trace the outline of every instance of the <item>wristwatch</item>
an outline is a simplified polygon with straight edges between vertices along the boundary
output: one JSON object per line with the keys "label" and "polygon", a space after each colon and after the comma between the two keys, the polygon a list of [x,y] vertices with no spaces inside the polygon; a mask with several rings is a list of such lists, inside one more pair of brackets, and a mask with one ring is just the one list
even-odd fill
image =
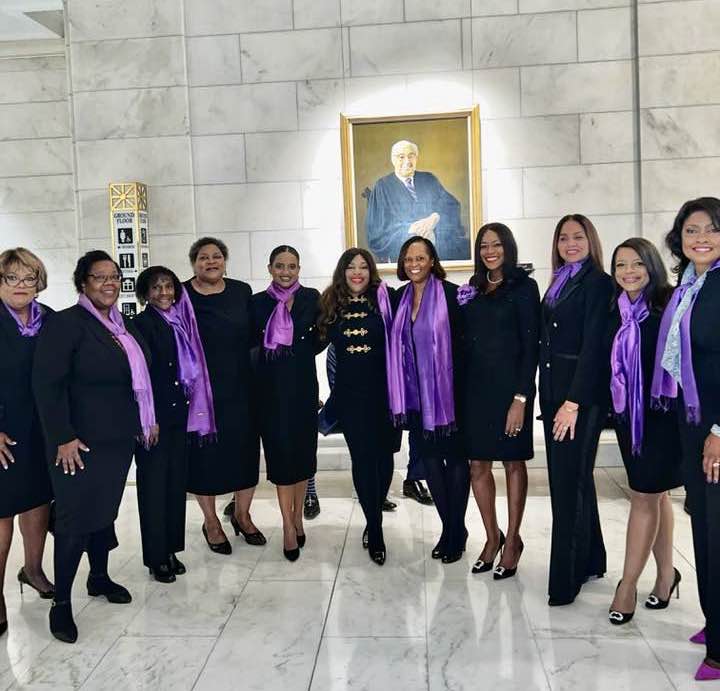
{"label": "wristwatch", "polygon": [[524,404],[527,402],[527,396],[520,394],[515,394],[513,398],[513,399],[518,401]]}

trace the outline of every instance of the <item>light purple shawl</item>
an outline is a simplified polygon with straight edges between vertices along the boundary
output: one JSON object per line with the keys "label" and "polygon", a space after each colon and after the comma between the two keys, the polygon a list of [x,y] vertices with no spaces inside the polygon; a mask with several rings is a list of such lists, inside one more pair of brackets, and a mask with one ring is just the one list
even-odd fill
{"label": "light purple shawl", "polygon": [[16,311],[6,303],[4,303],[9,313],[15,321],[18,327],[20,335],[24,337],[33,337],[37,335],[41,327],[44,320],[44,314],[37,301],[33,299],[29,305],[29,316],[27,324],[23,323],[17,311]]}
{"label": "light purple shawl", "polygon": [[562,290],[568,281],[576,275],[581,269],[588,258],[589,257],[577,262],[567,262],[554,272],[552,282],[543,299],[551,306],[555,304],[559,297]]}

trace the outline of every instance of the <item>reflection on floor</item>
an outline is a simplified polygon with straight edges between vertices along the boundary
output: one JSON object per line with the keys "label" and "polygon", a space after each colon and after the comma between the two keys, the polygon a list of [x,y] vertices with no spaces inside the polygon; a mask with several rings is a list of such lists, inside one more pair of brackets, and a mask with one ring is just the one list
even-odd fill
{"label": "reflection on floor", "polygon": [[[52,640],[47,630],[48,603],[31,592],[21,598],[14,577],[21,563],[21,544],[16,538],[10,558],[5,588],[10,632],[0,640],[0,688],[87,689],[224,689],[275,691],[347,689],[383,690],[542,689],[682,689],[693,687],[692,674],[702,658],[702,649],[686,641],[702,622],[695,588],[689,520],[682,510],[682,494],[675,495],[677,568],[683,573],[682,597],[664,611],[651,612],[640,607],[632,623],[619,629],[607,623],[607,609],[621,569],[628,504],[623,470],[602,468],[596,474],[609,566],[607,577],[587,584],[574,606],[550,609],[546,605],[547,557],[549,545],[550,511],[545,470],[533,470],[523,533],[525,548],[517,578],[495,583],[489,574],[472,576],[469,569],[485,541],[481,520],[472,499],[468,512],[470,539],[464,560],[445,567],[429,557],[439,529],[435,510],[401,498],[396,513],[386,514],[385,531],[389,559],[382,569],[371,563],[359,544],[363,523],[359,506],[352,500],[349,472],[323,472],[317,477],[323,513],[307,525],[307,546],[293,565],[283,559],[280,520],[272,488],[263,482],[254,505],[253,518],[269,539],[266,547],[258,549],[232,537],[232,556],[211,555],[200,533],[201,515],[193,500],[188,501],[187,549],[182,556],[189,572],[171,585],[158,584],[142,569],[134,486],[127,489],[117,527],[121,545],[111,556],[111,575],[130,588],[134,598],[129,606],[91,600],[84,594],[85,565],[77,580],[74,605],[81,638],[74,647]],[[649,566],[640,584],[640,603],[652,587],[655,571]],[[396,472],[394,494],[398,496],[401,477]],[[505,516],[504,499],[499,498],[500,515]],[[45,562],[51,565],[51,540]]]}

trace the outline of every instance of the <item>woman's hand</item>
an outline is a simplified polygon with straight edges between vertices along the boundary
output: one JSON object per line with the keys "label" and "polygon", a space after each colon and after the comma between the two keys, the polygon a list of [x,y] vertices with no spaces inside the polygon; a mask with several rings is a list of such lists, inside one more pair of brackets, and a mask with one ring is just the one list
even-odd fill
{"label": "woman's hand", "polygon": [[720,437],[710,433],[705,440],[703,451],[703,470],[706,476],[707,482],[717,484],[720,479]]}
{"label": "woman's hand", "polygon": [[514,399],[508,411],[506,419],[505,433],[507,436],[514,437],[522,430],[524,424],[525,408],[526,404],[516,399]]}
{"label": "woman's hand", "polygon": [[574,440],[576,426],[579,408],[578,404],[570,401],[565,401],[557,411],[553,421],[554,423],[552,432],[554,440],[560,442],[564,440],[569,431],[569,440]]}
{"label": "woman's hand", "polygon": [[153,446],[157,445],[159,441],[159,425],[157,424],[150,428],[148,439],[148,445]]}
{"label": "woman's hand", "polygon": [[0,432],[0,464],[6,471],[9,467],[8,463],[14,463],[15,460],[9,448],[11,446],[16,445],[16,442],[10,438],[7,434]]}
{"label": "woman's hand", "polygon": [[80,455],[80,451],[89,452],[90,450],[80,439],[75,439],[67,443],[58,446],[55,464],[58,466],[62,465],[64,474],[74,475],[77,468],[83,471],[85,467]]}

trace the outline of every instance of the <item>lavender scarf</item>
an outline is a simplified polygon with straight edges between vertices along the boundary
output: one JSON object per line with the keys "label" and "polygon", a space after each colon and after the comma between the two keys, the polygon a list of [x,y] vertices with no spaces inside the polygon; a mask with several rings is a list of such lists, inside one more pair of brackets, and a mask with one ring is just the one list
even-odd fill
{"label": "lavender scarf", "polygon": [[692,312],[697,297],[709,273],[720,267],[720,260],[716,260],[702,275],[698,276],[692,263],[688,265],[664,312],[659,331],[651,393],[653,405],[657,407],[666,408],[668,400],[677,398],[679,384],[682,388],[687,420],[690,424],[699,425],[701,418],[699,398],[692,362],[691,336],[690,332]]}
{"label": "lavender scarf", "polygon": [[196,432],[201,442],[208,438],[214,438],[217,432],[215,420],[213,397],[203,346],[200,338],[194,311],[186,290],[183,287],[179,300],[166,311],[153,307],[156,311],[173,330],[178,356],[178,376],[184,392],[190,399],[187,426],[187,432]]}
{"label": "lavender scarf", "polygon": [[396,425],[405,423],[409,411],[420,411],[423,430],[427,433],[449,434],[455,427],[455,416],[453,392],[453,364],[450,327],[447,303],[441,281],[430,274],[422,296],[422,301],[414,326],[411,321],[414,289],[412,285],[407,286],[401,299],[392,325],[387,369],[390,410]]}
{"label": "lavender scarf", "polygon": [[644,424],[644,410],[643,377],[641,358],[641,338],[640,323],[648,317],[649,313],[646,296],[643,292],[633,304],[624,290],[618,299],[618,306],[621,318],[621,324],[613,341],[611,353],[611,377],[610,386],[615,414],[622,414],[628,411],[631,431],[632,453],[637,456],[641,453]]}
{"label": "lavender scarf", "polygon": [[15,321],[18,327],[20,335],[24,337],[33,337],[37,335],[41,327],[44,320],[44,315],[37,301],[33,299],[29,306],[29,316],[27,324],[23,324],[18,312],[5,303],[6,308]]}
{"label": "lavender scarf", "polygon": [[99,321],[112,334],[122,347],[127,357],[131,373],[132,387],[139,409],[140,419],[143,436],[146,445],[152,427],[156,425],[152,388],[147,364],[143,350],[133,336],[127,331],[122,317],[116,305],[111,306],[109,317],[109,321],[103,317],[89,299],[84,294],[79,297],[78,303]]}
{"label": "lavender scarf", "polygon": [[570,279],[574,277],[581,270],[587,258],[577,262],[571,262],[563,264],[559,269],[554,272],[552,282],[546,293],[544,298],[548,305],[553,306],[558,299],[562,290]]}
{"label": "lavender scarf", "polygon": [[278,356],[289,353],[293,344],[294,330],[292,319],[288,305],[296,292],[301,288],[300,283],[296,281],[290,288],[284,288],[272,282],[266,291],[277,303],[266,324],[263,344],[266,354]]}

